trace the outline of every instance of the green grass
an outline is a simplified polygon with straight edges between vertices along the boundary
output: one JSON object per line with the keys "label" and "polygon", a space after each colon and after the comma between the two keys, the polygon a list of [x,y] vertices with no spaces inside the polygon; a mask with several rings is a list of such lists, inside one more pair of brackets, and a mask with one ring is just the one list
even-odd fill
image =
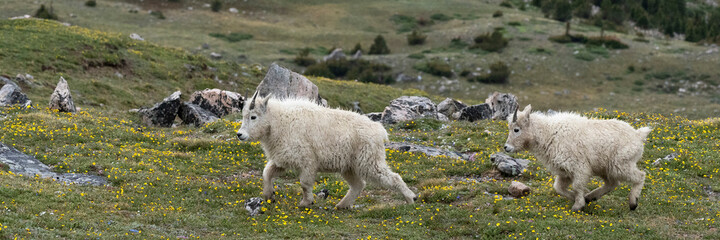
{"label": "green grass", "polygon": [[[264,205],[265,213],[251,218],[244,209],[244,201],[260,195],[265,158],[258,143],[243,143],[234,139],[238,114],[202,128],[137,128],[137,117],[91,109],[73,115],[48,111],[37,105],[37,109],[0,109],[0,113],[7,116],[0,127],[0,140],[51,165],[57,172],[79,172],[109,177],[111,184],[108,188],[58,184],[50,180],[25,178],[0,169],[0,209],[0,236],[7,238],[202,238],[247,238],[262,239],[322,237],[329,238],[425,238],[488,238],[551,239],[571,237],[589,239],[667,239],[697,236],[717,239],[718,199],[705,195],[704,187],[718,188],[720,147],[718,121],[693,122],[681,117],[650,114],[632,114],[599,110],[587,115],[603,118],[617,118],[637,126],[654,126],[639,167],[648,173],[639,208],[631,212],[627,206],[628,185],[623,185],[578,213],[570,211],[571,202],[557,195],[552,188],[552,176],[530,155],[519,153],[514,156],[532,160],[528,171],[516,179],[502,178],[486,181],[479,180],[493,170],[488,155],[499,151],[507,135],[507,123],[498,121],[452,122],[441,127],[437,121],[423,121],[389,126],[390,139],[396,141],[411,140],[422,145],[443,146],[451,150],[477,152],[474,162],[391,151],[386,152],[388,164],[421,196],[418,203],[405,206],[399,194],[370,185],[357,200],[358,208],[341,211],[331,209],[349,188],[337,174],[319,174],[314,191],[325,188],[331,192],[328,200],[317,200],[311,209],[297,208],[301,191],[294,171],[285,174],[276,181],[277,203]],[[508,199],[506,190],[512,180],[524,182],[534,190],[523,199]],[[681,153],[677,160],[653,166],[652,161],[673,152]],[[598,187],[601,181],[595,178],[588,187]]]}

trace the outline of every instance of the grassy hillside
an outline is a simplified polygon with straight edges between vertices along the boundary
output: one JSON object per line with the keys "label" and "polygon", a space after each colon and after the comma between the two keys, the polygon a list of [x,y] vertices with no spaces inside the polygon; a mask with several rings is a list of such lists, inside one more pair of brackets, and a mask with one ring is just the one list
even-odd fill
{"label": "grassy hillside", "polygon": [[[564,33],[564,23],[544,18],[538,9],[529,6],[525,11],[500,6],[500,0],[486,1],[455,0],[451,1],[353,1],[339,2],[322,0],[308,1],[223,1],[223,10],[214,13],[202,5],[211,1],[178,1],[99,1],[96,8],[85,7],[82,1],[56,1],[54,6],[62,21],[85,27],[124,34],[137,33],[154,43],[181,48],[207,56],[212,52],[221,52],[226,60],[266,65],[275,61],[302,71],[301,67],[292,65],[292,59],[300,49],[310,47],[314,58],[320,58],[332,47],[352,48],[358,42],[367,51],[376,35],[383,34],[392,54],[379,56],[365,56],[370,60],[382,62],[392,66],[395,74],[404,73],[411,76],[422,75],[422,82],[399,83],[392,86],[405,89],[415,88],[437,95],[480,101],[494,91],[511,92],[521,97],[522,104],[531,103],[539,109],[555,109],[589,111],[597,107],[637,112],[675,113],[695,119],[716,116],[720,107],[720,76],[714,69],[720,62],[720,52],[708,52],[712,47],[679,41],[646,37],[644,42],[634,41],[638,37],[636,33],[605,32],[631,46],[624,50],[613,50],[602,47],[589,48],[579,44],[561,44],[550,42],[547,37]],[[510,39],[508,47],[497,53],[451,47],[450,40],[457,37],[468,45],[478,35],[492,30],[503,26],[505,35]],[[482,74],[493,63],[500,60],[508,63],[512,72],[509,85],[472,83],[457,75],[464,70]],[[456,75],[446,80],[417,70],[412,66],[434,58],[448,62]],[[428,38],[424,45],[408,46],[405,32],[419,19],[429,20],[437,13],[446,17],[423,26],[415,24]],[[32,13],[38,6],[30,1],[8,0],[0,8],[0,18]],[[601,29],[575,21],[571,33],[598,36]],[[234,33],[252,35],[251,39],[234,42],[210,36],[217,33],[227,35]],[[166,19],[161,19],[149,14],[149,10],[162,11]],[[695,84],[699,80],[711,87],[701,90]],[[492,18],[494,11],[503,11],[503,17]],[[239,14],[228,12],[229,7],[238,8]],[[203,43],[209,43],[210,49],[200,48]],[[687,91],[681,94],[678,88],[683,88]],[[512,1],[516,7],[520,1]]]}
{"label": "grassy hillside", "polygon": [[[184,50],[164,47],[149,42],[132,40],[126,35],[102,32],[74,26],[67,27],[55,21],[35,20],[0,20],[0,63],[0,74],[6,74],[13,78],[19,73],[28,73],[35,77],[30,84],[19,84],[35,103],[44,107],[60,76],[68,80],[74,99],[79,107],[124,111],[128,109],[151,105],[175,91],[179,90],[186,94],[207,88],[219,88],[238,92],[244,95],[248,91],[253,91],[267,70],[259,65],[251,65],[222,61],[212,61],[205,57],[189,53]],[[326,98],[331,106],[349,108],[353,101],[359,101],[366,112],[380,111],[394,98],[404,95],[429,95],[421,91],[396,89],[385,86],[311,78],[319,86],[322,96]],[[437,102],[443,99],[434,97]]]}
{"label": "grassy hillside", "polygon": [[[653,114],[632,114],[602,110],[586,114],[602,118],[618,118],[638,126],[654,126],[639,167],[649,174],[636,212],[627,210],[628,185],[624,185],[577,213],[570,211],[571,202],[557,195],[552,188],[552,176],[531,156],[521,153],[515,156],[532,159],[528,172],[515,179],[497,177],[492,171],[489,155],[499,150],[507,135],[506,123],[493,121],[454,122],[438,129],[426,128],[439,125],[427,122],[402,123],[388,128],[393,141],[412,139],[420,144],[442,146],[453,150],[477,152],[474,162],[388,151],[387,162],[421,196],[417,204],[405,205],[399,194],[370,185],[357,200],[358,208],[342,211],[332,210],[349,187],[337,174],[319,174],[314,191],[329,189],[330,198],[316,201],[311,209],[297,208],[301,192],[297,180],[297,172],[288,172],[276,181],[278,203],[265,206],[265,214],[249,217],[243,207],[246,200],[260,195],[262,184],[261,173],[266,160],[258,143],[240,143],[233,136],[240,123],[223,120],[202,128],[142,129],[126,116],[91,110],[72,115],[41,110],[19,109],[0,109],[7,118],[0,120],[0,142],[12,145],[50,165],[58,172],[77,172],[107,176],[111,183],[110,187],[90,187],[59,184],[50,180],[25,178],[4,170],[0,171],[0,234],[2,238],[34,239],[63,238],[138,238],[263,239],[296,238],[365,239],[370,238],[413,239],[424,238],[537,239],[577,238],[588,239],[718,239],[719,200],[720,154],[718,121],[703,122]],[[534,189],[531,195],[521,199],[507,198],[510,180],[520,180]],[[654,166],[652,162],[673,152],[680,154],[677,159]],[[593,188],[602,184],[598,178],[588,185]]]}

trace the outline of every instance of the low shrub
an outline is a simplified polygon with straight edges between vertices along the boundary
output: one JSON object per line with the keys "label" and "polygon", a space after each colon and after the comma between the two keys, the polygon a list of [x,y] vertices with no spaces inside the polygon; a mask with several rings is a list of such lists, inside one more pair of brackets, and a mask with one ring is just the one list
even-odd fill
{"label": "low shrub", "polygon": [[492,16],[492,17],[496,18],[501,17],[503,16],[503,12],[499,10],[498,10],[494,12]]}
{"label": "low shrub", "polygon": [[327,64],[323,63],[319,63],[308,66],[304,73],[304,75],[310,76],[323,77],[330,78],[334,78],[336,77],[330,70]]}
{"label": "low shrub", "polygon": [[216,33],[209,33],[209,36],[225,40],[229,42],[238,42],[244,40],[248,40],[253,38],[253,35],[249,34],[236,32],[233,32],[228,34]]}
{"label": "low shrub", "polygon": [[498,61],[490,66],[490,73],[484,74],[470,78],[469,81],[473,82],[477,82],[493,84],[502,83],[500,84],[508,83],[511,72],[508,66],[502,61]]}
{"label": "low shrub", "polygon": [[511,4],[510,2],[506,0],[502,2],[501,1],[500,6],[508,8],[513,8],[512,2]]}
{"label": "low shrub", "polygon": [[442,13],[437,13],[432,15],[431,15],[430,19],[437,21],[448,21],[453,19],[453,17],[446,15]]}
{"label": "low shrub", "polygon": [[300,66],[307,67],[316,63],[316,61],[313,57],[309,56],[310,52],[310,48],[306,48],[302,50],[298,53],[298,55],[294,58],[293,62],[298,65]]}
{"label": "low shrub", "polygon": [[626,49],[630,47],[626,44],[622,43],[618,38],[611,36],[606,36],[602,37],[592,37],[588,38],[586,44],[590,45],[603,46],[604,46],[610,49]]}
{"label": "low shrub", "polygon": [[214,12],[219,12],[221,10],[222,6],[222,4],[220,0],[214,0],[211,4],[211,10]]}
{"label": "low shrub", "polygon": [[322,62],[311,65],[307,68],[304,74],[306,75],[340,79],[357,80],[363,82],[369,82],[381,84],[388,84],[393,83],[394,80],[390,73],[391,68],[389,66],[360,59],[354,60],[331,60],[326,62]]}
{"label": "low shrub", "polygon": [[90,7],[96,7],[97,3],[95,0],[89,0],[85,2],[85,6]]}
{"label": "low shrub", "polygon": [[449,64],[444,62],[444,61],[437,59],[419,63],[414,66],[414,68],[420,71],[428,73],[437,76],[451,77],[453,73]]}
{"label": "low shrub", "polygon": [[37,10],[34,16],[34,17],[43,19],[58,20],[58,17],[52,10],[45,7],[44,4],[41,4],[40,8]]}
{"label": "low shrub", "polygon": [[150,15],[154,16],[159,19],[166,19],[164,15],[161,11],[157,10],[152,10],[151,12],[150,10]]}
{"label": "low shrub", "polygon": [[425,41],[427,37],[428,36],[416,30],[415,29],[412,33],[407,35],[407,40],[409,45],[419,45],[424,44]]}
{"label": "low shrub", "polygon": [[451,39],[450,46],[448,47],[452,48],[461,49],[467,47],[469,44],[464,41],[459,37],[454,37],[456,38]]}
{"label": "low shrub", "polygon": [[496,29],[491,33],[487,33],[479,35],[474,38],[475,44],[469,48],[479,48],[491,52],[497,52],[501,50],[507,46],[509,41],[508,39],[504,38],[502,33],[500,29]]}
{"label": "low shrub", "polygon": [[561,43],[586,43],[588,38],[581,34],[577,34],[573,35],[573,34],[568,35],[562,34],[564,35],[558,35],[549,37],[549,40],[554,42]]}

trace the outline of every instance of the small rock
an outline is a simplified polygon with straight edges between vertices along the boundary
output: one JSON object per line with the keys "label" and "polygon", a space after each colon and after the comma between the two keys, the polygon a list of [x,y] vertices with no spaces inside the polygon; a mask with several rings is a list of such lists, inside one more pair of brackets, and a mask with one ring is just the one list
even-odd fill
{"label": "small rock", "polygon": [[516,198],[520,198],[526,196],[530,194],[531,190],[529,187],[522,183],[517,181],[512,181],[510,186],[509,186],[508,190],[511,195]]}
{"label": "small rock", "polygon": [[382,123],[393,124],[399,122],[425,118],[438,119],[437,109],[434,103],[429,98],[416,96],[403,96],[391,101],[390,105],[385,108],[382,115]]}
{"label": "small rock", "polygon": [[124,78],[124,75],[119,72],[115,72],[115,76],[119,78]]}
{"label": "small rock", "polygon": [[130,34],[130,38],[134,40],[143,41],[144,41],[144,37],[143,39],[139,34],[135,33],[131,33],[133,34]]}
{"label": "small rock", "polygon": [[382,117],[382,113],[380,112],[375,112],[371,113],[365,114],[369,119],[376,122],[380,122]]}
{"label": "small rock", "polygon": [[391,149],[403,152],[423,153],[428,156],[436,157],[439,156],[444,156],[452,158],[462,158],[462,156],[455,152],[440,149],[421,145],[404,142],[385,142],[385,149]]}
{"label": "small rock", "polygon": [[210,47],[211,46],[207,43],[203,43],[201,46],[202,49],[209,49]]}
{"label": "small rock", "polygon": [[327,189],[324,189],[320,190],[320,191],[316,193],[316,195],[318,198],[327,199],[327,198],[329,195],[329,190]]}
{"label": "small rock", "polygon": [[179,108],[178,111],[178,115],[184,124],[193,125],[196,127],[201,127],[206,124],[214,121],[219,120],[217,116],[208,110],[204,109],[197,105],[188,102],[184,102]]}
{"label": "small rock", "polygon": [[449,98],[447,98],[441,102],[437,105],[437,108],[438,112],[442,114],[451,119],[457,120],[457,118],[453,118],[454,114],[458,112],[467,107],[468,106],[459,101]]}
{"label": "small rock", "polygon": [[479,120],[486,119],[490,119],[493,115],[492,109],[490,108],[489,104],[485,103],[483,104],[475,105],[467,107],[462,109],[459,113],[458,119],[467,121],[472,122]]}
{"label": "small rock", "polygon": [[13,105],[22,105],[23,107],[27,107],[31,105],[32,101],[25,95],[17,85],[13,84],[5,84],[0,90],[0,107],[7,107]]}
{"label": "small rock", "polygon": [[50,98],[49,104],[49,108],[53,110],[57,110],[60,112],[68,112],[72,113],[77,112],[77,110],[72,99],[72,98],[67,81],[61,76],[60,79],[55,89]]}
{"label": "small rock", "polygon": [[489,104],[493,112],[492,119],[497,120],[507,120],[507,117],[514,113],[518,108],[517,97],[512,94],[508,93],[503,93],[495,92],[489,96],[489,97],[484,101]]}
{"label": "small rock", "polygon": [[653,164],[655,166],[656,166],[664,162],[668,162],[673,160],[679,156],[679,154],[674,152],[668,155],[663,158],[659,158],[654,161]]}
{"label": "small rock", "polygon": [[240,95],[239,93],[217,89],[204,89],[206,90],[193,92],[190,97],[190,102],[195,104],[219,117],[223,117],[229,114],[241,112],[244,105],[245,98]]}
{"label": "small rock", "polygon": [[255,216],[261,213],[262,213],[262,205],[264,201],[263,198],[259,197],[254,197],[250,199],[245,203],[245,209],[249,212],[250,216]]}
{"label": "small rock", "polygon": [[520,175],[523,171],[528,165],[530,161],[525,159],[513,158],[501,152],[497,152],[499,153],[492,154],[490,159],[493,164],[503,175],[512,177]]}
{"label": "small rock", "polygon": [[324,57],[323,56],[323,61],[328,62],[326,61],[335,60],[345,60],[346,58],[346,57],[342,49],[343,48],[336,48],[328,55]]}
{"label": "small rock", "polygon": [[234,13],[238,13],[239,12],[238,9],[234,8],[229,8],[229,12]]}
{"label": "small rock", "polygon": [[222,55],[218,53],[214,52],[211,52],[210,55],[211,59],[218,60],[222,59]]}

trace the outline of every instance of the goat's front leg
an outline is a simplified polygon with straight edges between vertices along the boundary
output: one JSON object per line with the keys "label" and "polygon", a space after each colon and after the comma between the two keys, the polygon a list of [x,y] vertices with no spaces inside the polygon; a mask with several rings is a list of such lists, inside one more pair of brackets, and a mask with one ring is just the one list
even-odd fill
{"label": "goat's front leg", "polygon": [[271,160],[266,165],[266,166],[263,172],[263,196],[265,200],[270,200],[274,202],[274,188],[273,179],[283,172],[284,169],[276,166]]}

